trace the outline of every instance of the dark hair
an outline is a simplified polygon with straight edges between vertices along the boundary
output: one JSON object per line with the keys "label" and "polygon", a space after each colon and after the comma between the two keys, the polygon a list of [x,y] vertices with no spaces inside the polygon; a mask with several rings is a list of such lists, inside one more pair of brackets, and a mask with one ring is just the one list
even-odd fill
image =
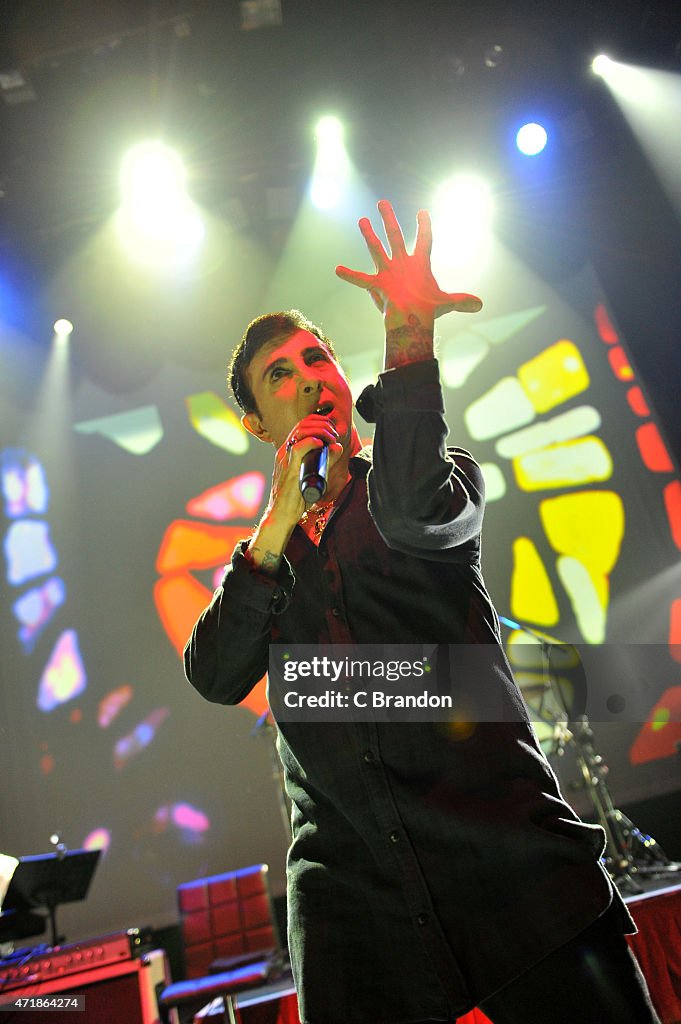
{"label": "dark hair", "polygon": [[246,370],[259,350],[268,343],[277,340],[285,340],[300,330],[308,331],[325,344],[335,359],[336,357],[332,342],[325,336],[321,329],[310,321],[297,308],[287,311],[264,314],[251,321],[232,355],[228,370],[227,380],[236,401],[244,413],[258,412],[257,405],[248,381]]}

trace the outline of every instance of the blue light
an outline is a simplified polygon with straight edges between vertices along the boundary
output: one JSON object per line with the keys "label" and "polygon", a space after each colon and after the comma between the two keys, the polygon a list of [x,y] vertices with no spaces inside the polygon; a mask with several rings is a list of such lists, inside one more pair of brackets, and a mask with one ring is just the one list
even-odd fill
{"label": "blue light", "polygon": [[533,156],[537,155],[543,151],[547,143],[548,139],[547,133],[542,125],[535,123],[527,123],[520,128],[516,137],[516,144],[521,153],[527,156]]}

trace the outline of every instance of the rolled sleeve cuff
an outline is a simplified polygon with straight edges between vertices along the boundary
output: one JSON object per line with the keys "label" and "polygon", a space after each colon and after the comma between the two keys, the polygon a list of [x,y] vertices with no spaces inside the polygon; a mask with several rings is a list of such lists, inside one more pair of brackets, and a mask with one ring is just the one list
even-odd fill
{"label": "rolled sleeve cuff", "polygon": [[384,413],[411,411],[418,412],[438,412],[444,414],[444,404],[439,372],[439,365],[436,359],[419,361],[385,371],[379,374],[376,385],[370,385],[363,390],[356,402],[357,411],[368,423],[376,423]]}
{"label": "rolled sleeve cuff", "polygon": [[227,568],[221,584],[223,588],[228,587],[232,595],[249,607],[262,613],[278,615],[285,611],[291,599],[295,582],[295,578],[290,564],[284,555],[276,575],[263,573],[253,566],[245,555],[249,540],[242,540],[235,549],[230,564]]}

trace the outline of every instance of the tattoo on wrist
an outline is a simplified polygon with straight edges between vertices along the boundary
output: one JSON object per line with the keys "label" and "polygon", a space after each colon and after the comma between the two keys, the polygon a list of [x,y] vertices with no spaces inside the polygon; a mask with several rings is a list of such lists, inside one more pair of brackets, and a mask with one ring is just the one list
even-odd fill
{"label": "tattoo on wrist", "polygon": [[262,553],[262,548],[257,545],[249,545],[245,552],[246,559],[258,569],[266,573],[271,574],[276,573],[281,563],[282,555],[268,550]]}
{"label": "tattoo on wrist", "polygon": [[390,366],[396,366],[433,357],[433,329],[424,326],[416,315],[410,314],[407,324],[389,329],[386,333],[386,363]]}
{"label": "tattoo on wrist", "polygon": [[266,551],[262,558],[260,568],[265,572],[274,574],[278,570],[282,556],[270,551]]}

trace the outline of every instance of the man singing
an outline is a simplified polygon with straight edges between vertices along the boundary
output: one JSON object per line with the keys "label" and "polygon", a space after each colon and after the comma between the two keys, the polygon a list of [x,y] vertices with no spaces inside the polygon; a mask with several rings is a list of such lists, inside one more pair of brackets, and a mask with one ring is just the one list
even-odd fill
{"label": "man singing", "polygon": [[[264,315],[251,322],[232,358],[230,382],[247,430],[275,448],[271,496],[259,525],[238,546],[211,603],[198,620],[184,654],[187,678],[206,699],[227,705],[240,702],[267,670],[269,644],[484,644],[486,670],[473,684],[504,709],[499,721],[478,721],[465,730],[447,728],[445,722],[278,721],[278,745],[292,807],[292,840],[287,862],[289,946],[303,1024],[399,1024],[453,1020],[478,1005],[495,1024],[648,1024],[658,1021],[623,934],[636,929],[600,862],[605,837],[599,827],[582,823],[563,799],[556,778],[539,748],[501,645],[498,622],[480,571],[480,539],[485,490],[480,469],[466,450],[446,447],[447,426],[433,339],[434,318],[452,311],[475,313],[482,305],[475,296],[442,292],[430,269],[431,231],[429,215],[420,211],[414,252],[407,253],[401,229],[389,202],[379,204],[390,256],[366,218],[359,224],[377,271],[371,275],[337,267],[339,278],[368,290],[385,321],[385,369],[358,402],[359,411],[376,426],[373,445],[363,450],[353,420],[350,388],[329,339],[297,311]],[[306,507],[299,483],[300,464],[309,451],[328,449],[328,485],[322,500]]]}

